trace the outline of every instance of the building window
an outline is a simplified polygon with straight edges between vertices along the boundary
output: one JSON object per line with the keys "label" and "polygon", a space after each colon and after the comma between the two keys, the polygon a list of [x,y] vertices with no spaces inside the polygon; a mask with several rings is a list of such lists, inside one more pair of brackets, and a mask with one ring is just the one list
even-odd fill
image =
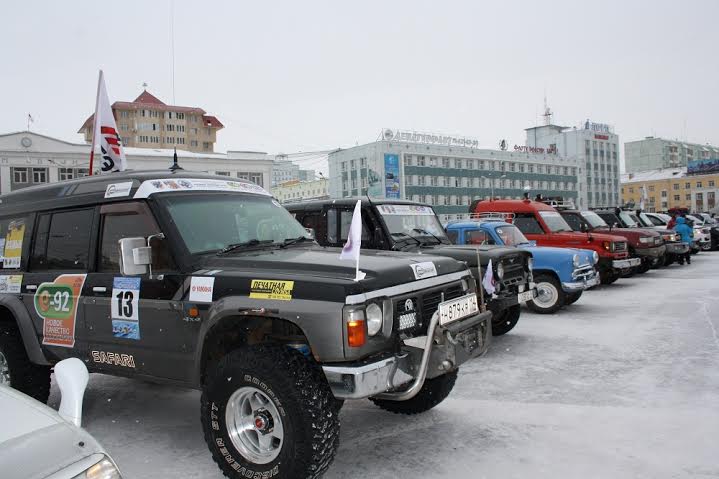
{"label": "building window", "polygon": [[185,116],[185,114],[183,113],[176,113],[176,119],[180,120],[184,120]]}
{"label": "building window", "polygon": [[679,190],[680,185],[678,183],[674,183],[676,184],[673,184],[673,190]]}
{"label": "building window", "polygon": [[463,160],[458,158],[457,160],[456,158],[456,168],[461,169],[463,168]]}
{"label": "building window", "polygon": [[654,185],[650,185],[649,187],[649,191],[652,191],[653,192],[655,188],[654,189]]}
{"label": "building window", "polygon": [[47,181],[47,168],[34,168],[32,169],[33,177],[33,183],[46,183]]}
{"label": "building window", "polygon": [[713,180],[709,180],[708,183],[708,187],[715,187],[715,181]]}
{"label": "building window", "polygon": [[28,173],[27,168],[18,168],[14,167],[12,168],[13,172],[13,179],[14,183],[27,183],[28,181]]}
{"label": "building window", "polygon": [[219,176],[230,176],[230,172],[228,171],[216,171],[215,174]]}
{"label": "building window", "polygon": [[698,188],[702,188],[702,183],[701,181],[697,181],[696,183],[696,187]]}
{"label": "building window", "polygon": [[193,147],[197,147],[198,145],[198,141],[196,140],[191,140],[190,142],[190,146]]}
{"label": "building window", "polygon": [[426,166],[426,161],[424,156],[418,156],[417,159],[417,166],[423,167]]}
{"label": "building window", "polygon": [[686,182],[685,185],[685,189],[689,189],[691,188],[691,184],[688,182]]}
{"label": "building window", "polygon": [[210,150],[211,148],[211,143],[209,142],[203,142],[203,149],[206,150]]}
{"label": "building window", "polygon": [[666,198],[667,196],[667,192],[666,190],[662,190],[661,192],[661,196],[662,198]]}
{"label": "building window", "polygon": [[59,179],[60,181],[69,180],[74,178],[74,170],[71,168],[60,168],[58,169]]}
{"label": "building window", "polygon": [[686,200],[691,200],[691,194],[686,194],[685,197]]}
{"label": "building window", "polygon": [[673,199],[675,200],[673,201],[680,201],[680,195],[674,195]]}

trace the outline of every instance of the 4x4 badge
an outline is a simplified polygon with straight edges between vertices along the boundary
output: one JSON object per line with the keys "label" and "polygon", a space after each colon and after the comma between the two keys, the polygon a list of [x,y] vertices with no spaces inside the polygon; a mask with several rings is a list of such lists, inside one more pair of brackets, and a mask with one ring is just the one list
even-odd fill
{"label": "4x4 badge", "polygon": [[75,275],[60,275],[52,282],[42,283],[38,288],[34,297],[34,304],[36,312],[43,320],[43,345],[49,345],[67,347],[73,347],[75,340],[74,335],[78,303],[86,277],[85,273]]}

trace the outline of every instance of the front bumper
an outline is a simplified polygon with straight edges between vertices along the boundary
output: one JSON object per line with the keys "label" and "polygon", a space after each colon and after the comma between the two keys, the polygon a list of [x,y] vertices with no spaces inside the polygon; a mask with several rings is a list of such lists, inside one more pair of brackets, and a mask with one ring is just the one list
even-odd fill
{"label": "front bumper", "polygon": [[614,260],[612,262],[612,268],[619,270],[624,270],[636,267],[641,264],[641,258],[626,258],[628,259]]}
{"label": "front bumper", "polygon": [[[323,370],[334,395],[337,399],[361,399],[400,389],[418,378],[433,378],[455,369],[466,361],[481,356],[487,351],[492,336],[491,327],[492,312],[486,311],[451,323],[445,326],[436,325],[432,337],[407,339],[398,354],[377,359],[347,364],[331,364],[323,365]],[[421,368],[428,347],[425,371]],[[424,340],[422,345],[417,344],[418,340]]]}
{"label": "front bumper", "polygon": [[688,244],[683,242],[673,242],[671,243],[666,243],[666,253],[669,255],[682,255],[687,253],[691,250]]}
{"label": "front bumper", "polygon": [[582,291],[590,288],[600,284],[600,278],[599,274],[595,274],[590,277],[585,277],[583,280],[571,282],[563,282],[562,287],[564,291],[569,293]]}
{"label": "front bumper", "polygon": [[664,255],[666,251],[665,245],[660,246],[645,248],[636,248],[635,251],[636,255],[642,258],[647,258],[651,259],[654,258],[658,258]]}

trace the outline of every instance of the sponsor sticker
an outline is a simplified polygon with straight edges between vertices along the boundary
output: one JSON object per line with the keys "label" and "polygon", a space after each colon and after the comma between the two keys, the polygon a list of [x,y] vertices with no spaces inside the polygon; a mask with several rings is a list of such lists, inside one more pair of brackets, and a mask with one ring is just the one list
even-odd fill
{"label": "sponsor sticker", "polygon": [[141,279],[133,277],[116,277],[113,281],[113,286],[111,304],[111,313],[113,336],[119,338],[140,340],[139,315],[139,304]]}
{"label": "sponsor sticker", "polygon": [[179,180],[171,179],[165,179],[147,180],[143,182],[135,193],[134,198],[146,198],[153,194],[158,193],[177,191],[233,191],[259,194],[267,196],[272,196],[265,189],[253,183],[229,180],[199,179],[184,178]]}
{"label": "sponsor sticker", "polygon": [[294,281],[266,280],[258,280],[256,279],[251,281],[251,289],[249,297],[255,299],[291,300],[294,286]]}
{"label": "sponsor sticker", "polygon": [[194,302],[202,302],[209,303],[213,301],[213,294],[215,277],[199,277],[193,276],[191,280],[189,297],[189,301]]}
{"label": "sponsor sticker", "polygon": [[7,269],[15,269],[20,268],[22,248],[25,229],[24,220],[13,220],[9,224],[4,246],[4,262],[3,267]]}
{"label": "sponsor sticker", "polygon": [[134,182],[129,182],[115,183],[107,186],[104,198],[124,197],[129,196],[133,183]]}
{"label": "sponsor sticker", "polygon": [[0,293],[20,293],[23,275],[0,275]]}
{"label": "sponsor sticker", "polygon": [[43,345],[47,345],[67,347],[73,347],[75,342],[74,335],[78,305],[86,275],[81,273],[72,275],[60,275],[54,281],[40,284],[34,296],[34,304],[36,312],[43,320]]}
{"label": "sponsor sticker", "polygon": [[416,280],[437,276],[437,271],[435,266],[433,262],[421,262],[419,263],[411,264],[410,267],[412,268]]}
{"label": "sponsor sticker", "polygon": [[135,363],[133,355],[93,350],[91,353],[92,360],[96,363],[125,367],[135,369]]}
{"label": "sponsor sticker", "polygon": [[434,212],[431,207],[418,205],[398,205],[387,204],[376,207],[382,215],[394,215],[417,216],[434,216]]}

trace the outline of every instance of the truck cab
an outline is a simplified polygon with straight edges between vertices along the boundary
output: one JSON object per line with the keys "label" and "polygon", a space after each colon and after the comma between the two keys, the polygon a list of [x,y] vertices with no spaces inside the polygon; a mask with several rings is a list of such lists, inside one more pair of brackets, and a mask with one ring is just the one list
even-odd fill
{"label": "truck cab", "polygon": [[492,332],[495,336],[507,333],[517,324],[520,314],[520,305],[533,299],[537,294],[531,270],[531,252],[495,245],[481,245],[477,246],[453,245],[446,235],[438,218],[430,205],[415,202],[398,200],[375,200],[364,197],[323,200],[294,203],[284,205],[304,227],[312,229],[316,241],[323,246],[342,246],[346,240],[354,208],[359,199],[362,209],[362,250],[369,249],[410,252],[422,255],[429,254],[449,257],[466,263],[474,275],[480,295],[486,291],[480,285],[488,270],[491,266],[494,290],[487,294],[488,307],[492,314]]}
{"label": "truck cab", "polygon": [[[594,267],[599,259],[598,253],[592,250],[538,246],[528,240],[515,225],[505,222],[503,218],[484,217],[467,220],[458,220],[450,222],[446,227],[447,236],[456,244],[495,244],[520,248],[531,252],[534,260],[533,273],[538,292],[537,298],[526,303],[528,307],[539,314],[552,313],[579,300],[584,290],[599,284],[599,276]],[[512,219],[510,214],[506,219]]]}
{"label": "truck cab", "polygon": [[623,236],[627,241],[630,255],[641,259],[641,264],[637,271],[643,273],[651,268],[663,265],[665,261],[666,248],[664,240],[660,234],[652,230],[640,228],[627,228],[621,224],[617,225],[615,220],[608,224],[597,212],[591,211],[560,208],[559,212],[574,231],[580,232],[605,233]]}
{"label": "truck cab", "polygon": [[529,240],[535,241],[538,246],[552,246],[564,248],[578,248],[596,251],[599,257],[597,265],[602,283],[609,284],[626,274],[642,262],[637,258],[630,258],[626,239],[620,236],[601,233],[594,234],[573,231],[557,210],[543,202],[526,199],[521,200],[475,200],[468,209],[471,214],[501,213],[510,213],[514,215],[512,221]]}

